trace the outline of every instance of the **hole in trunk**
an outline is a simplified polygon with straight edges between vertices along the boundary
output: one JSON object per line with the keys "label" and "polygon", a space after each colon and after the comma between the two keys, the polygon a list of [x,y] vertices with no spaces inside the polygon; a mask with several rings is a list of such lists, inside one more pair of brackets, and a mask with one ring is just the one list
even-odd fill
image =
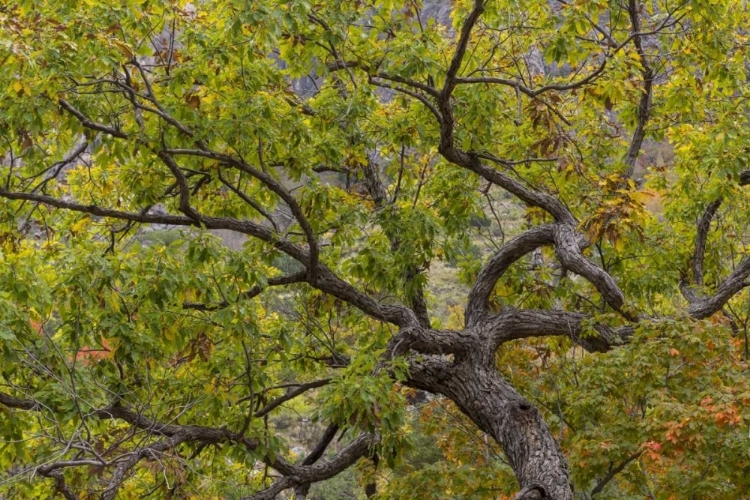
{"label": "hole in trunk", "polygon": [[524,402],[519,404],[519,409],[523,411],[528,411],[532,408],[530,404]]}

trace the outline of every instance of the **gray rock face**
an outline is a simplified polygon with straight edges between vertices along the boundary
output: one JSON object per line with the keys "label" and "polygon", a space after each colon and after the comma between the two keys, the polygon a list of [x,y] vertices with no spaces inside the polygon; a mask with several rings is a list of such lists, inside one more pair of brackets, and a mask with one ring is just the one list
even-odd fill
{"label": "gray rock face", "polygon": [[451,27],[451,20],[450,16],[452,8],[451,1],[449,0],[425,0],[423,3],[423,13],[425,17],[435,19],[444,26]]}

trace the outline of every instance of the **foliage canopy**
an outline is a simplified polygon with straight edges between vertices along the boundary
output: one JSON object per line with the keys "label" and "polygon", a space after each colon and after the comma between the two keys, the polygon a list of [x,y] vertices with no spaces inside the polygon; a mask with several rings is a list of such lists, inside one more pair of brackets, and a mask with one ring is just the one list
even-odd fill
{"label": "foliage canopy", "polygon": [[[747,54],[750,17],[745,2],[710,0],[468,0],[288,1],[10,0],[0,10],[0,498],[38,498],[56,493],[68,498],[270,498],[287,489],[303,499],[311,486],[354,467],[367,494],[387,498],[516,498],[736,498],[750,490],[750,382],[748,366],[750,196],[750,123]],[[300,420],[305,440],[284,430]],[[440,280],[454,283],[450,297],[435,287]],[[415,407],[415,389],[435,395]],[[217,234],[240,236],[242,244],[228,245]]]}

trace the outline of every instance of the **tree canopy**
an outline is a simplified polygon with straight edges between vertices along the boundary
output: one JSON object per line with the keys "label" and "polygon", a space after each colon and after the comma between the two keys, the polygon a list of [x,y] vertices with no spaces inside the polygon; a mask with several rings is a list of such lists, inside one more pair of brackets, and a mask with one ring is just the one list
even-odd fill
{"label": "tree canopy", "polygon": [[740,0],[316,0],[121,0],[8,0],[0,10],[0,498],[128,499],[157,498],[333,498],[333,478],[356,475],[361,496],[381,498],[650,499],[735,499],[750,491],[750,378],[748,374],[750,171],[749,13]]}

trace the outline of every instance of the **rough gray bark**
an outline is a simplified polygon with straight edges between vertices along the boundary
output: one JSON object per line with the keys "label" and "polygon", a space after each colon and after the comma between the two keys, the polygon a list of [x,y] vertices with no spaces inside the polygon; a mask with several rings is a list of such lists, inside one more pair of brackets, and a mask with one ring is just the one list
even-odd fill
{"label": "rough gray bark", "polygon": [[[441,360],[431,359],[413,362],[409,385],[448,397],[480,428],[500,444],[523,490],[540,494],[539,498],[546,498],[558,500],[572,500],[573,492],[564,455],[537,409],[517,393],[514,388],[503,379],[494,367],[493,357],[479,352],[474,352],[451,364]],[[520,498],[534,498],[526,495]]]}

